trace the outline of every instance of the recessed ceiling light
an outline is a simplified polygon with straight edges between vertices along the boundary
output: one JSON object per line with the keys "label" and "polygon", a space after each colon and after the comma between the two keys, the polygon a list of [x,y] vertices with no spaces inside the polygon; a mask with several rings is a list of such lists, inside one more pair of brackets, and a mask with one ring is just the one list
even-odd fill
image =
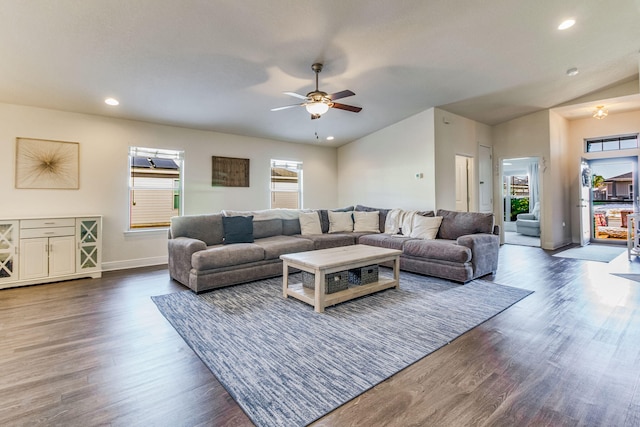
{"label": "recessed ceiling light", "polygon": [[329,136],[325,138],[329,141],[334,140],[334,136]]}
{"label": "recessed ceiling light", "polygon": [[578,68],[574,67],[572,68],[571,68],[566,71],[566,75],[569,76],[574,76],[578,74],[579,72]]}
{"label": "recessed ceiling light", "polygon": [[567,19],[563,21],[558,27],[559,30],[563,30],[567,29],[571,27],[575,24],[576,21],[573,19]]}
{"label": "recessed ceiling light", "polygon": [[106,98],[104,102],[109,105],[111,106],[115,106],[119,105],[119,101],[113,98]]}

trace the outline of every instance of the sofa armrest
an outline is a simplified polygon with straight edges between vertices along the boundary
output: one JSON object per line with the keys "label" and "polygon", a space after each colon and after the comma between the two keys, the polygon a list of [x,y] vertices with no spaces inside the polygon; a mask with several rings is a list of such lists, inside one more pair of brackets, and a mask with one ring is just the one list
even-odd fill
{"label": "sofa armrest", "polygon": [[480,233],[476,234],[460,236],[457,240],[457,244],[470,248],[472,253],[473,278],[477,278],[496,271],[498,266],[498,257],[500,245],[500,236],[493,234]]}
{"label": "sofa armrest", "polygon": [[517,215],[517,219],[530,220],[534,220],[536,219],[534,214],[532,213],[522,213]]}
{"label": "sofa armrest", "polygon": [[177,238],[168,240],[168,264],[170,277],[187,286],[189,282],[189,275],[191,268],[191,258],[194,253],[206,249],[207,245],[203,241],[196,239],[184,237],[179,237]]}

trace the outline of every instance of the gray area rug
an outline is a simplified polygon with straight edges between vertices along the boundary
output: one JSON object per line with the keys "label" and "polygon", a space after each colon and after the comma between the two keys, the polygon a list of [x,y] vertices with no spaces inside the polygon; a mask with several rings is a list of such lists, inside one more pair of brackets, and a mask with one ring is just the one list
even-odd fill
{"label": "gray area rug", "polygon": [[640,282],[640,274],[622,273],[609,273],[611,274],[620,277],[630,280],[638,282]]}
{"label": "gray area rug", "polygon": [[[401,289],[391,289],[327,308],[324,314],[315,313],[311,306],[294,299],[282,297],[282,278],[277,278],[224,288],[200,295],[187,291],[152,297],[157,307],[194,351],[210,369],[257,426],[300,426],[307,425],[497,314],[532,292],[479,280],[462,285],[438,279],[401,272]],[[390,276],[390,272],[385,269],[380,273]]]}
{"label": "gray area rug", "polygon": [[568,249],[553,255],[557,257],[570,258],[584,260],[603,262],[607,263],[611,261],[621,254],[626,251],[626,247],[617,246],[601,245],[590,244],[585,246]]}

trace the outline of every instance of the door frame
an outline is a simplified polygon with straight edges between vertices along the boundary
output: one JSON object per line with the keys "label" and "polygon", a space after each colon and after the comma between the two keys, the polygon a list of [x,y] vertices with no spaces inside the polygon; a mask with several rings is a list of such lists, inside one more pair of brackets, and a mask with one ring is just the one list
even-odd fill
{"label": "door frame", "polygon": [[497,195],[499,199],[499,213],[498,222],[500,226],[501,242],[505,242],[505,203],[504,182],[505,171],[504,168],[504,162],[511,160],[531,159],[537,161],[539,169],[538,182],[538,200],[540,204],[540,247],[543,247],[543,239],[545,226],[544,213],[544,194],[543,177],[544,173],[543,166],[543,156],[531,155],[529,156],[517,156],[501,157],[498,159],[499,187],[499,191]]}
{"label": "door frame", "polygon": [[[639,195],[638,190],[638,165],[640,156],[636,155],[628,155],[612,156],[610,151],[603,155],[589,156],[589,158],[583,157],[582,159],[586,161],[593,175],[593,164],[612,162],[610,163],[630,161],[632,168],[632,184],[633,188],[632,205],[634,212],[638,212]],[[593,224],[594,206],[593,204],[592,189],[590,189],[588,204],[590,223],[590,243],[607,244],[624,244],[627,243],[619,240],[615,241],[611,241],[606,239],[597,239],[595,235],[595,229]],[[582,244],[582,234],[583,230],[582,217],[580,214],[580,236],[579,240]]]}

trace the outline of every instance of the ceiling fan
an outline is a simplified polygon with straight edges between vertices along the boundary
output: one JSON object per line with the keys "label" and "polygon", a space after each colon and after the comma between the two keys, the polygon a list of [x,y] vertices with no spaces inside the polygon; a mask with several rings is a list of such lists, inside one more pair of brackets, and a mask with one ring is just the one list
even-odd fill
{"label": "ceiling fan", "polygon": [[318,119],[331,108],[334,108],[359,113],[363,108],[334,102],[335,100],[355,95],[355,93],[349,90],[340,91],[332,94],[328,94],[318,89],[318,76],[324,65],[320,63],[314,63],[311,67],[316,75],[316,86],[315,91],[309,92],[306,96],[291,92],[284,92],[284,94],[304,100],[306,102],[271,109],[272,112],[299,106],[304,106],[311,115],[311,119]]}

